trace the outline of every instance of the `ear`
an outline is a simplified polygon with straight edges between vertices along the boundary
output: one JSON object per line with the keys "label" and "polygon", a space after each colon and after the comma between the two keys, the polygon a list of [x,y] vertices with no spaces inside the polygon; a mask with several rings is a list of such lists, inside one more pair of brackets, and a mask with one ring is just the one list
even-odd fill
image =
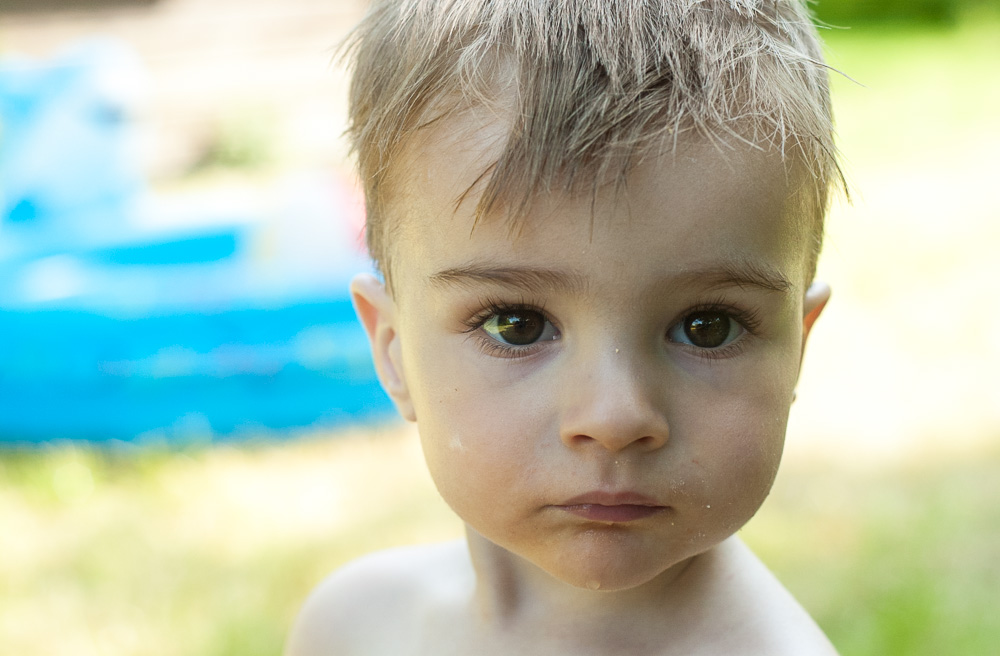
{"label": "ear", "polygon": [[381,384],[396,406],[403,418],[409,421],[417,421],[404,373],[395,302],[381,281],[369,274],[360,274],[351,281],[350,289],[352,300],[357,314],[366,332],[370,342],[374,364]]}
{"label": "ear", "polygon": [[803,309],[803,319],[802,342],[801,349],[803,354],[808,337],[815,322],[825,307],[831,296],[831,289],[826,283],[814,281],[806,291]]}

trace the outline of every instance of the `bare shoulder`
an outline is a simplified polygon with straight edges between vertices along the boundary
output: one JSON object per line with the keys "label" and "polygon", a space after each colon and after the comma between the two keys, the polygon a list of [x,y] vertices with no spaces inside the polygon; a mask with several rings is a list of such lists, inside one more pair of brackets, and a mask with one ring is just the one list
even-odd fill
{"label": "bare shoulder", "polygon": [[813,619],[768,569],[739,539],[734,537],[717,547],[711,563],[705,566],[712,582],[710,586],[717,592],[709,603],[714,607],[715,617],[722,618],[716,626],[716,636],[725,643],[723,653],[769,656],[837,656],[836,649]]}
{"label": "bare shoulder", "polygon": [[448,544],[390,549],[365,556],[349,563],[326,578],[308,597],[299,613],[286,643],[285,656],[349,656],[353,654],[404,654],[419,632],[431,607],[440,599],[452,594],[455,588],[462,585],[466,576],[468,557],[462,541]]}

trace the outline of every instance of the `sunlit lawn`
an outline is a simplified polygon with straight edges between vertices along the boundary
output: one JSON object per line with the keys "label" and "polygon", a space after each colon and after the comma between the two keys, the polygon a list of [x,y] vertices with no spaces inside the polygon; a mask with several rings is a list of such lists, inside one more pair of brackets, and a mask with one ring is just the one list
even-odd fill
{"label": "sunlit lawn", "polygon": [[242,448],[214,448],[175,453],[110,454],[60,447],[35,454],[7,455],[0,463],[0,653],[25,656],[61,654],[242,655],[279,653],[288,625],[303,596],[328,571],[350,557],[391,544],[438,539],[458,532],[457,522],[439,502],[422,467],[416,443],[397,431],[392,435],[358,434]]}
{"label": "sunlit lawn", "polygon": [[[111,654],[247,656],[278,653],[292,617],[307,591],[331,569],[362,552],[393,545],[460,536],[460,525],[438,499],[423,468],[415,435],[407,429],[235,448],[224,447],[171,454],[99,454],[67,447],[3,458],[0,498],[0,652],[22,656]],[[1000,451],[978,457],[866,470],[790,461],[767,504],[743,535],[812,612],[846,655],[994,655],[1000,630],[996,604],[1000,587]]]}
{"label": "sunlit lawn", "polygon": [[[859,200],[854,208],[837,208],[822,272],[835,283],[834,303],[815,332],[790,432],[790,454],[771,498],[743,535],[818,619],[844,655],[995,655],[1000,639],[1000,400],[996,246],[1000,245],[1000,204],[996,199],[1000,27],[992,21],[955,31],[907,30],[831,34],[832,62],[867,85],[836,84],[840,133]],[[461,526],[438,499],[423,467],[413,432],[396,427],[241,446],[200,447],[176,452],[91,451],[66,445],[0,455],[0,654],[248,656],[278,653],[302,597],[328,572],[356,555],[387,546],[459,536]]]}
{"label": "sunlit lawn", "polygon": [[858,471],[851,468],[789,463],[767,505],[744,531],[744,537],[823,625],[843,655],[882,655],[995,654],[1000,636],[1000,615],[996,612],[1000,596],[1000,504],[1000,449],[971,458],[926,462],[906,466]]}

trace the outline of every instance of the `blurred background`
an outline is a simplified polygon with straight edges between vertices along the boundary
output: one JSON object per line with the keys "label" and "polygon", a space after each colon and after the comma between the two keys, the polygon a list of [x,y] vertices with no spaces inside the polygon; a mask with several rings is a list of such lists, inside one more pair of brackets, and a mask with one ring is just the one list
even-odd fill
{"label": "blurred background", "polygon": [[[245,655],[278,653],[303,596],[327,573],[350,558],[378,548],[460,536],[461,524],[435,496],[412,429],[396,421],[376,383],[344,290],[350,274],[368,268],[359,242],[364,214],[343,143],[346,79],[333,48],[366,9],[362,0],[0,0],[0,654]],[[822,0],[817,6],[832,67],[838,131],[853,195],[833,210],[819,275],[833,285],[834,298],[813,333],[789,429],[784,467],[769,501],[742,534],[825,628],[842,654],[995,654],[1000,624],[1000,305],[997,300],[1000,199],[995,192],[1000,137],[1000,10],[986,0]]]}

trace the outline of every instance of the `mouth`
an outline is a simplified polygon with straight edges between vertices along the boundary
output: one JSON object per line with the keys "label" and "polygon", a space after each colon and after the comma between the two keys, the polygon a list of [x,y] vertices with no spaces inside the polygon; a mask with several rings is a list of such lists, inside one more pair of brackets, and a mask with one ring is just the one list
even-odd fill
{"label": "mouth", "polygon": [[621,493],[591,492],[568,500],[553,507],[589,521],[608,523],[625,523],[641,520],[666,511],[669,507],[660,504],[653,499],[639,494],[628,492]]}

